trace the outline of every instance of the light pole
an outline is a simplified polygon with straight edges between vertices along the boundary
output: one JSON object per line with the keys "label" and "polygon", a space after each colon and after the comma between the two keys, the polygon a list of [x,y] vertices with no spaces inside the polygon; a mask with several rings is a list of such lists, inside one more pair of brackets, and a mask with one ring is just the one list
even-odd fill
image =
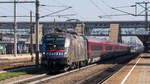
{"label": "light pole", "polygon": [[38,67],[39,63],[39,0],[36,0],[36,64]]}
{"label": "light pole", "polygon": [[17,30],[16,32],[17,28],[16,17],[16,0],[14,0],[14,56],[18,55],[17,54],[17,36],[16,34]]}

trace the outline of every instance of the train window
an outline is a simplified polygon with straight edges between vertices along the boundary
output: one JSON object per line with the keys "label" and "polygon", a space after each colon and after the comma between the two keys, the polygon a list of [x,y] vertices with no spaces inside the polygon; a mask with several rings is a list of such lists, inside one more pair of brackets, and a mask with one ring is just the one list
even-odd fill
{"label": "train window", "polygon": [[122,46],[120,46],[120,49],[123,50],[125,48]]}
{"label": "train window", "polygon": [[117,46],[114,47],[115,51],[116,50],[120,48]]}
{"label": "train window", "polygon": [[49,45],[53,45],[54,43],[55,38],[49,37],[50,38],[46,38],[46,44]]}
{"label": "train window", "polygon": [[[65,39],[66,38],[60,37],[58,39],[57,37],[55,42],[57,49],[64,49]],[[69,43],[68,44],[69,46]]]}
{"label": "train window", "polygon": [[103,46],[99,45],[91,45],[91,50],[102,50],[103,48]]}
{"label": "train window", "polygon": [[65,40],[64,38],[56,38],[56,44],[58,45],[62,45],[63,47]]}
{"label": "train window", "polygon": [[106,46],[106,50],[112,50],[112,46]]}

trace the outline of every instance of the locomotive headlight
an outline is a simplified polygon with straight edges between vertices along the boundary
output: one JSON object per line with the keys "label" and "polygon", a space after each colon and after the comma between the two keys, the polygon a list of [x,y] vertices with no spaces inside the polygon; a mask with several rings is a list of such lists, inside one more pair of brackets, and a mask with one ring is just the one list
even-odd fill
{"label": "locomotive headlight", "polygon": [[65,58],[67,56],[67,52],[65,50],[64,54],[62,53],[64,56]]}
{"label": "locomotive headlight", "polygon": [[67,46],[64,51],[64,54],[62,55],[67,56],[68,48]]}
{"label": "locomotive headlight", "polygon": [[45,57],[45,52],[43,52],[42,55],[42,57]]}
{"label": "locomotive headlight", "polygon": [[45,52],[42,53],[45,54]]}
{"label": "locomotive headlight", "polygon": [[43,51],[42,56],[45,57],[46,53],[44,52]]}

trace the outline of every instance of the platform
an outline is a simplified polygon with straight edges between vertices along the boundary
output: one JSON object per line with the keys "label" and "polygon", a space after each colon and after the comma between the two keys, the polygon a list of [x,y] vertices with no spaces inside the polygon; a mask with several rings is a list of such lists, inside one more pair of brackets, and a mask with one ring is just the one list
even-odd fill
{"label": "platform", "polygon": [[111,77],[105,81],[104,82],[103,84],[150,84],[150,54],[146,53],[142,54],[137,58],[128,63],[128,64],[121,69],[115,74]]}
{"label": "platform", "polygon": [[[17,54],[17,56],[15,56],[12,54],[8,54],[6,55],[0,55],[0,63],[7,62],[14,62],[27,61],[34,59],[35,59],[35,54],[32,55],[28,54]],[[41,53],[39,56],[39,60],[41,57]]]}

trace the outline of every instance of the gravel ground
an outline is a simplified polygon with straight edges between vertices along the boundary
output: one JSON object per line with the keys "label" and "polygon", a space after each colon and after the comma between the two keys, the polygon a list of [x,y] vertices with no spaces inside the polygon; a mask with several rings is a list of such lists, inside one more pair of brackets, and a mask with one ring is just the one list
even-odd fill
{"label": "gravel ground", "polygon": [[97,72],[102,72],[109,67],[111,67],[115,65],[116,64],[98,64],[98,65],[88,68],[75,72],[72,73],[61,77],[55,78],[57,79],[52,79],[44,83],[41,84],[77,84],[84,79],[96,73]]}

